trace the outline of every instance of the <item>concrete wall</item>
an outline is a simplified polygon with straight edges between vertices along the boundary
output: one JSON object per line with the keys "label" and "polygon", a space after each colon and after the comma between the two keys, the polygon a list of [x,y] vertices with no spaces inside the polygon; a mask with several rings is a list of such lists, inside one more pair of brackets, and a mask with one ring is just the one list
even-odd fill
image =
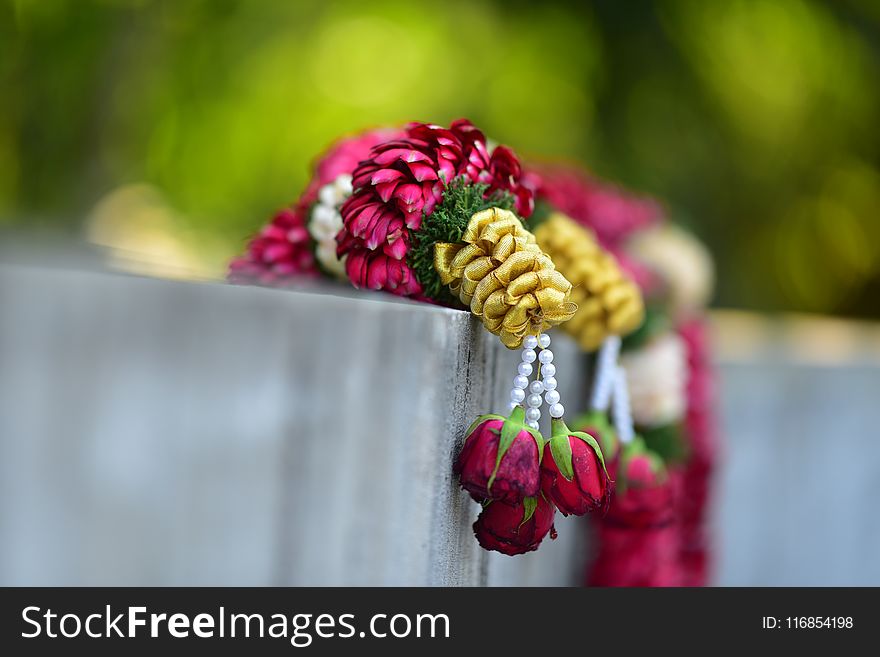
{"label": "concrete wall", "polygon": [[[477,413],[503,408],[516,359],[466,313],[325,288],[297,292],[166,281],[71,269],[44,269],[6,263],[0,273],[0,584],[295,584],[489,585],[577,583],[587,547],[583,520],[558,518],[559,539],[524,557],[511,558],[479,550],[470,529],[478,507],[456,488],[449,469],[463,430]],[[722,584],[880,584],[880,441],[880,332],[874,327],[765,320],[725,314],[716,319],[724,431],[729,441],[716,499],[717,581]],[[571,408],[586,397],[585,361],[561,335],[554,342],[564,403]]]}
{"label": "concrete wall", "polygon": [[[84,271],[42,269],[0,265],[0,487],[0,582],[7,584],[313,584],[463,585],[565,582],[569,572],[543,568],[533,559],[511,569],[479,548],[470,530],[479,507],[457,488],[449,469],[466,427],[479,413],[503,410],[517,359],[467,313],[366,295],[334,296],[341,289],[299,292],[175,282]],[[578,532],[571,532],[544,554],[572,562]],[[583,388],[573,384],[581,368],[559,366],[562,389],[575,397]],[[562,337],[555,349],[562,363],[579,355]]]}

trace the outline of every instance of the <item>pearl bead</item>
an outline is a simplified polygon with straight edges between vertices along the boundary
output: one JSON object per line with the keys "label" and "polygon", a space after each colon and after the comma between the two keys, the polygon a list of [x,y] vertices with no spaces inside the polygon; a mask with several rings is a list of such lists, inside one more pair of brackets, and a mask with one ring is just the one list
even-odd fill
{"label": "pearl bead", "polygon": [[541,373],[542,377],[546,378],[555,376],[556,372],[556,366],[550,362],[546,364],[542,364],[541,369]]}
{"label": "pearl bead", "polygon": [[546,349],[551,344],[551,339],[549,335],[545,333],[543,333],[538,336],[538,343],[542,349]]}
{"label": "pearl bead", "polygon": [[545,349],[540,352],[539,358],[538,356],[539,360],[542,364],[548,364],[552,362],[553,358],[553,353],[550,349]]}
{"label": "pearl bead", "polygon": [[526,420],[536,422],[540,419],[541,415],[541,411],[537,408],[527,408],[525,414]]}
{"label": "pearl bead", "polygon": [[321,204],[327,206],[335,206],[337,202],[336,191],[332,184],[329,184],[322,187],[319,192],[319,199]]}
{"label": "pearl bead", "polygon": [[539,425],[537,421],[527,421],[526,424],[529,427],[536,430],[539,429]]}
{"label": "pearl bead", "polygon": [[537,408],[541,406],[542,402],[541,396],[537,394],[530,394],[528,397],[526,402],[529,407]]}
{"label": "pearl bead", "polygon": [[541,394],[544,390],[544,385],[542,381],[535,380],[537,381],[532,381],[529,385],[529,391],[534,394]]}
{"label": "pearl bead", "polygon": [[551,406],[549,411],[552,418],[561,418],[564,413],[564,406],[560,403],[556,403]]}
{"label": "pearl bead", "polygon": [[513,410],[519,406],[519,404],[512,401],[508,403],[508,412],[512,412]]}
{"label": "pearl bead", "polygon": [[523,349],[521,357],[522,361],[527,363],[531,363],[535,361],[537,357],[536,351],[533,349]]}
{"label": "pearl bead", "polygon": [[518,366],[517,370],[519,374],[527,377],[531,375],[533,371],[533,367],[530,363],[524,362],[520,362]]}
{"label": "pearl bead", "polygon": [[553,377],[547,377],[542,380],[545,390],[555,390],[558,384],[556,379]]}
{"label": "pearl bead", "polygon": [[556,390],[550,390],[545,393],[544,399],[548,405],[552,405],[557,403],[560,399],[560,393]]}
{"label": "pearl bead", "polygon": [[523,343],[523,349],[535,349],[539,343],[538,339],[533,335],[529,335],[524,338]]}
{"label": "pearl bead", "polygon": [[338,177],[334,183],[339,194],[343,196],[351,195],[353,191],[352,184],[352,176],[348,174],[343,174]]}
{"label": "pearl bead", "polygon": [[510,394],[511,403],[518,404],[524,400],[526,395],[525,391],[523,389],[514,387],[511,391]]}
{"label": "pearl bead", "polygon": [[514,388],[525,389],[529,385],[529,381],[527,377],[522,375],[518,375],[514,377],[513,384]]}

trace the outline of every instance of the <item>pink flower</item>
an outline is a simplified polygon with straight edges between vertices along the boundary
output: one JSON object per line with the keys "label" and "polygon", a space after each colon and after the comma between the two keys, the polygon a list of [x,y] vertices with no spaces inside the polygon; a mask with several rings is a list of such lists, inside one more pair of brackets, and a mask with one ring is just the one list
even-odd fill
{"label": "pink flower", "polygon": [[689,458],[684,467],[682,476],[683,494],[681,498],[681,537],[680,556],[684,586],[702,586],[706,584],[711,566],[711,547],[706,524],[707,507],[709,503],[711,479],[715,469],[719,439],[716,432],[713,402],[713,375],[710,362],[707,328],[704,320],[694,319],[679,327],[679,334],[686,344],[688,363],[687,406],[685,421],[685,433],[689,449]]}
{"label": "pink flower", "polygon": [[414,273],[404,260],[398,260],[380,251],[372,251],[357,245],[349,252],[346,261],[346,273],[355,287],[376,290],[384,290],[400,296],[420,298],[422,289]]}
{"label": "pink flower", "polygon": [[312,252],[310,238],[305,222],[307,207],[299,204],[278,211],[269,223],[251,240],[244,255],[234,259],[229,265],[228,280],[233,283],[244,284],[281,285],[297,277],[314,277],[320,275]]}
{"label": "pink flower", "polygon": [[[404,136],[377,144],[354,171],[352,184],[355,191],[341,208],[344,226],[337,237],[339,257],[362,250],[382,253],[392,259],[404,261],[410,248],[410,232],[420,228],[423,217],[431,214],[442,198],[444,187],[457,177],[462,176],[475,183],[488,184],[487,194],[502,190],[512,193],[518,201],[520,212],[526,214],[531,212],[531,192],[520,183],[521,166],[512,151],[504,147],[497,148],[491,156],[488,152],[483,134],[467,120],[457,120],[448,128],[430,124],[414,123],[407,125]],[[369,272],[360,265],[351,278],[355,286],[362,287]],[[389,290],[400,294],[402,289],[399,285]],[[421,286],[413,288],[416,294],[421,294]]]}

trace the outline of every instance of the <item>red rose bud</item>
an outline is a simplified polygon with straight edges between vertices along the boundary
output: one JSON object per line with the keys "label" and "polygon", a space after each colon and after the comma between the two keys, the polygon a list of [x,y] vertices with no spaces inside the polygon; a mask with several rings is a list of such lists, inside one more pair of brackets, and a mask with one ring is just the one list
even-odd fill
{"label": "red rose bud", "polygon": [[508,418],[496,415],[483,415],[472,424],[453,471],[459,476],[461,485],[476,501],[498,500],[513,504],[521,502],[524,498],[536,496],[540,488],[540,464],[543,440],[540,433],[526,426],[523,407],[516,407]]}
{"label": "red rose bud", "polygon": [[510,504],[500,501],[492,501],[483,509],[473,527],[475,535],[480,545],[487,550],[493,550],[512,556],[536,550],[543,539],[552,530],[555,511],[553,504],[545,499],[542,494],[535,497],[528,497],[518,504]]}
{"label": "red rose bud", "polygon": [[553,426],[553,434],[549,442],[550,449],[542,460],[541,469],[542,490],[556,505],[564,515],[583,515],[594,510],[607,509],[611,488],[601,449],[593,436],[584,432],[572,432],[566,425],[563,420],[554,418],[552,422]]}
{"label": "red rose bud", "polygon": [[654,527],[666,525],[673,521],[675,513],[676,489],[660,457],[647,449],[640,438],[625,446],[617,466],[617,493],[605,519],[630,527]]}

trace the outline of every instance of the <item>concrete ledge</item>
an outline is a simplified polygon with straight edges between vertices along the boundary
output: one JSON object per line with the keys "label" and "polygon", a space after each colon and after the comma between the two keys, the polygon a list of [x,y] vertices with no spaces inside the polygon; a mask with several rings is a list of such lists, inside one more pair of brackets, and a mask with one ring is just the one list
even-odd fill
{"label": "concrete ledge", "polygon": [[[517,359],[467,313],[369,295],[341,296],[338,288],[286,291],[167,281],[96,272],[0,266],[0,363],[0,534],[0,582],[7,584],[185,584],[398,585],[565,584],[575,567],[545,569],[534,559],[491,557],[477,546],[470,529],[478,507],[456,488],[450,469],[462,432],[477,414],[503,408]],[[554,351],[569,367],[559,367],[565,395],[582,395],[577,349],[560,337]],[[540,553],[558,563],[581,562],[580,532],[573,523],[560,540]]]}

